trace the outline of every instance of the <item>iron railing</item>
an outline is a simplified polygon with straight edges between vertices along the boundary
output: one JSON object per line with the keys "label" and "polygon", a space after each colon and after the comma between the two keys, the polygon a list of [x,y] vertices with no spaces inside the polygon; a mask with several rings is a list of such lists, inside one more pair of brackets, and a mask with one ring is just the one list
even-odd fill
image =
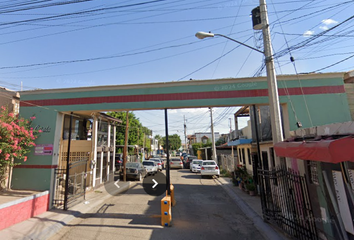
{"label": "iron railing", "polygon": [[279,168],[273,171],[258,169],[258,178],[260,186],[263,219],[279,227],[288,234],[297,239],[318,239],[315,221],[313,214],[305,177],[300,175],[295,171]]}

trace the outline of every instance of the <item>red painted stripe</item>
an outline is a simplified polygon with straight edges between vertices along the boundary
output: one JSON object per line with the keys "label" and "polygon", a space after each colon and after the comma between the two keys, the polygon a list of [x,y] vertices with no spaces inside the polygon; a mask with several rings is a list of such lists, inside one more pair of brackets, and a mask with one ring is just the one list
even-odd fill
{"label": "red painted stripe", "polygon": [[[159,94],[141,95],[116,96],[94,97],[78,98],[56,99],[21,101],[21,107],[30,107],[34,105],[45,106],[68,105],[94,104],[105,103],[122,103],[135,102],[158,101],[192,100],[211,99],[233,98],[256,97],[264,97],[268,96],[268,89],[253,89],[251,90],[221,91],[206,92],[184,93]],[[338,86],[324,86],[314,87],[292,88],[286,88],[288,89],[281,88],[278,90],[280,96],[291,95],[305,95],[320,94],[343,93],[345,92],[343,84]]]}
{"label": "red painted stripe", "polygon": [[38,169],[49,169],[56,168],[59,166],[57,165],[18,165],[13,168],[26,168],[29,169],[27,168],[35,169],[33,168]]}

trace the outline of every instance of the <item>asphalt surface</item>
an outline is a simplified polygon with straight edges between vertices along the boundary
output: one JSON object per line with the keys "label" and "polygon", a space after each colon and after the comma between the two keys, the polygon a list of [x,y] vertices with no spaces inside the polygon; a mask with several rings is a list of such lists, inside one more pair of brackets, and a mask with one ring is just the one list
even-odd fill
{"label": "asphalt surface", "polygon": [[183,169],[179,170],[171,170],[171,182],[175,188],[175,197],[177,202],[176,206],[172,208],[172,215],[173,221],[171,227],[162,227],[160,223],[160,202],[163,196],[156,197],[146,194],[140,183],[131,188],[124,193],[109,198],[105,203],[73,220],[52,237],[51,240],[64,239],[102,239],[106,240],[113,239],[122,239],[126,240],[137,239],[169,239],[173,240],[190,239],[216,240],[229,239],[265,239],[252,222],[240,209],[220,185],[213,178],[201,179],[199,174],[192,173],[188,170]]}

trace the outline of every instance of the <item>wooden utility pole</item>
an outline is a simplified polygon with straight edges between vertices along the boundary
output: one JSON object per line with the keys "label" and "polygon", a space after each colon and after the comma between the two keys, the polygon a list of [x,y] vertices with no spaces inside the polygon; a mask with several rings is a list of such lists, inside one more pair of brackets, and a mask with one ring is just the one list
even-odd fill
{"label": "wooden utility pole", "polygon": [[127,153],[128,138],[129,128],[129,111],[127,111],[126,114],[126,126],[125,137],[125,141],[123,153],[123,181],[126,181],[126,169]]}

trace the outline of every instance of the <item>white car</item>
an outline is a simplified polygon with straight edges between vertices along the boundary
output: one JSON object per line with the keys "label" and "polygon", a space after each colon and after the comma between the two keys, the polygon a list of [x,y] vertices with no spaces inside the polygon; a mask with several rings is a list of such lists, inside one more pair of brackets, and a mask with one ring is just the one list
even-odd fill
{"label": "white car", "polygon": [[216,162],[212,160],[204,160],[201,166],[201,177],[203,178],[205,176],[215,176],[219,177],[220,175],[220,170]]}
{"label": "white car", "polygon": [[201,166],[203,162],[203,160],[197,159],[193,159],[191,163],[190,164],[190,171],[193,172],[200,172],[201,170]]}
{"label": "white car", "polygon": [[152,175],[157,173],[158,171],[158,166],[156,162],[152,161],[143,161],[142,163],[147,172],[147,174]]}
{"label": "white car", "polygon": [[150,158],[149,161],[153,161],[156,162],[157,166],[158,166],[158,170],[162,171],[163,167],[162,166],[163,163],[162,163],[161,159],[157,158]]}

